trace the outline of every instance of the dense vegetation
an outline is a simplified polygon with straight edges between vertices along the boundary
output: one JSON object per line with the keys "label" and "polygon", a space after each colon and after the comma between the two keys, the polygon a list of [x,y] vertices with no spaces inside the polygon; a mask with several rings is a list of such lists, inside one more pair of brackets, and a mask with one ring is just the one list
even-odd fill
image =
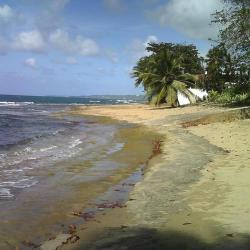
{"label": "dense vegetation", "polygon": [[209,50],[205,58],[200,57],[197,48],[193,45],[165,43],[150,43],[146,49],[150,55],[141,58],[133,69],[132,75],[135,79],[135,85],[143,87],[150,102],[157,105],[161,103],[165,102],[174,107],[178,105],[177,93],[180,92],[190,100],[190,103],[195,103],[197,98],[190,92],[189,87],[198,87],[209,91],[209,101],[225,104],[232,103],[246,104],[250,103],[250,0],[224,0],[225,4],[225,8],[221,11],[214,13],[214,22],[221,23],[223,28],[220,32],[214,47]]}
{"label": "dense vegetation", "polygon": [[136,79],[136,86],[142,85],[150,102],[158,105],[161,103],[166,102],[173,107],[178,106],[177,92],[180,92],[190,100],[190,104],[196,102],[195,96],[188,90],[188,87],[195,86],[199,81],[199,74],[201,74],[202,70],[200,59],[198,56],[198,51],[194,45],[184,45],[168,43],[150,43],[146,49],[151,54],[140,59],[137,64],[133,69],[133,75]]}
{"label": "dense vegetation", "polygon": [[214,21],[223,25],[224,29],[221,30],[218,39],[218,45],[209,50],[207,57],[207,84],[206,86],[208,90],[212,90],[209,96],[211,101],[219,103],[229,103],[250,104],[250,0],[224,0],[225,4],[225,8],[221,11],[214,13]]}

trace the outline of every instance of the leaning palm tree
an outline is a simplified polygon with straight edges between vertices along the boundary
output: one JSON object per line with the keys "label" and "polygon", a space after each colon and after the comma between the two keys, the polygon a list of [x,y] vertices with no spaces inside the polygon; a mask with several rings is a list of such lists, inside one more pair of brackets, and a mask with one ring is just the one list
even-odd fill
{"label": "leaning palm tree", "polygon": [[173,107],[179,106],[177,95],[179,91],[181,93],[188,98],[191,104],[196,103],[196,98],[187,88],[195,84],[198,79],[198,75],[185,74],[181,67],[182,57],[176,57],[174,53],[168,50],[164,49],[160,51],[149,56],[144,57],[139,60],[137,64],[133,69],[132,76],[136,78],[135,84],[137,87],[141,85],[143,86],[149,99],[150,103],[157,105],[161,103],[166,102]]}

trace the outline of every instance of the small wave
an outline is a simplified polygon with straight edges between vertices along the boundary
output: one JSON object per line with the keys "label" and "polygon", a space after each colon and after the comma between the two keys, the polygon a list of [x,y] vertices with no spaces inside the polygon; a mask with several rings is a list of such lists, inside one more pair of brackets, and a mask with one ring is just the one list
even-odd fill
{"label": "small wave", "polygon": [[77,139],[73,141],[69,147],[69,148],[73,148],[82,143],[83,142],[79,139]]}
{"label": "small wave", "polygon": [[0,183],[0,187],[7,187],[5,186],[11,187],[17,182],[14,181],[5,181]]}
{"label": "small wave", "polygon": [[27,188],[32,186],[38,183],[38,181],[37,180],[33,180],[33,177],[29,178],[25,178],[17,181],[8,181],[2,182],[0,183],[0,187],[7,188],[5,187],[23,188]]}
{"label": "small wave", "polygon": [[23,170],[32,170],[34,168],[30,167],[23,167]]}
{"label": "small wave", "polygon": [[[16,156],[23,156],[24,154],[34,152],[34,151],[31,147],[27,146],[29,147],[26,147],[23,149],[13,152],[13,155]],[[17,145],[13,143],[13,144],[10,145],[15,145]],[[27,142],[30,140],[26,140]],[[19,144],[21,144],[20,141]],[[8,144],[9,147],[10,144],[9,144]]]}
{"label": "small wave", "polygon": [[0,101],[0,106],[14,106],[27,105],[34,104],[34,102],[16,102],[2,101],[1,103]]}
{"label": "small wave", "polygon": [[11,198],[14,196],[9,189],[5,188],[0,188],[0,200],[2,198],[6,199]]}
{"label": "small wave", "polygon": [[41,147],[40,152],[45,152],[50,150],[54,148],[57,148],[57,146],[52,146],[50,147],[46,148],[42,148]]}
{"label": "small wave", "polygon": [[[21,162],[23,162],[23,159],[19,159],[19,160],[13,160],[11,162],[8,162],[6,163],[8,166],[14,166],[14,165],[20,164]],[[17,154],[16,154],[17,152],[14,153],[16,156]],[[19,154],[18,155],[19,155]]]}
{"label": "small wave", "polygon": [[135,103],[135,101],[130,99],[131,100],[122,100],[118,99],[117,98],[116,103],[125,103],[123,104]]}
{"label": "small wave", "polygon": [[5,159],[6,158],[6,154],[2,153],[1,155],[0,153],[0,161]]}
{"label": "small wave", "polygon": [[39,181],[33,180],[33,178],[28,179],[27,177],[26,179],[22,179],[16,182],[15,183],[13,186],[13,187],[18,188],[26,188],[36,185],[38,182]]}
{"label": "small wave", "polygon": [[2,172],[9,173],[14,173],[19,172],[23,172],[23,169],[13,169],[9,170],[5,170]]}
{"label": "small wave", "polygon": [[32,151],[31,147],[26,147],[24,150],[24,152],[31,152]]}
{"label": "small wave", "polygon": [[20,106],[20,104],[13,102],[0,102],[0,106]]}
{"label": "small wave", "polygon": [[23,104],[34,104],[34,102],[20,102]]}
{"label": "small wave", "polygon": [[117,143],[107,151],[108,156],[109,155],[121,150],[124,146],[124,143]]}
{"label": "small wave", "polygon": [[93,103],[100,103],[102,101],[95,100],[91,100],[88,102]]}

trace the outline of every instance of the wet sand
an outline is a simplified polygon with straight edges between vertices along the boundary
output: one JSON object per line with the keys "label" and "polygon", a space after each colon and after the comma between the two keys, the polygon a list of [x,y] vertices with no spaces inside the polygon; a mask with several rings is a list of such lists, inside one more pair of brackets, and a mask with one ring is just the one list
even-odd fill
{"label": "wet sand", "polygon": [[[92,114],[111,117],[120,120],[144,124],[164,135],[165,139],[162,149],[162,154],[151,160],[142,181],[138,182],[130,194],[129,199],[126,203],[126,207],[110,209],[98,217],[99,223],[89,221],[87,225],[76,233],[80,238],[76,243],[63,245],[59,249],[146,249],[250,249],[250,202],[249,198],[250,176],[250,119],[237,120],[243,118],[240,114],[236,120],[234,112],[238,113],[242,111],[197,106],[174,109],[154,109],[145,105],[121,105],[115,106],[78,107],[73,112],[87,115]],[[249,107],[246,113],[249,114]],[[233,112],[230,116],[228,112]],[[188,121],[188,126],[184,125]]]}

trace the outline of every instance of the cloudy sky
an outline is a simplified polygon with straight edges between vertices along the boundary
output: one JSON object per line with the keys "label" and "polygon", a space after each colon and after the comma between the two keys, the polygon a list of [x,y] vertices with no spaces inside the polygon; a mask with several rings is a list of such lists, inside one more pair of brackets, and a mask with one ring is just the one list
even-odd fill
{"label": "cloudy sky", "polygon": [[215,38],[217,29],[210,24],[211,18],[210,14],[223,8],[219,0],[118,0],[0,0],[0,94],[53,95],[64,95],[119,94],[139,94],[142,90],[135,88],[129,73],[138,58],[145,55],[145,47],[148,41],[162,41],[166,42],[191,43],[196,45],[203,56],[211,46],[207,38]]}

